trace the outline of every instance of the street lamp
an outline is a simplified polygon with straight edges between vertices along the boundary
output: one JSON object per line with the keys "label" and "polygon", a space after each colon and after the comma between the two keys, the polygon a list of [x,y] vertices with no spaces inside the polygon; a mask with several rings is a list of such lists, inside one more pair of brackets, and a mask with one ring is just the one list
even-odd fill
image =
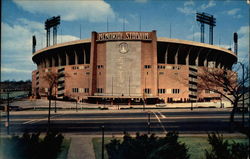
{"label": "street lamp", "polygon": [[9,119],[10,119],[9,115],[10,117],[9,112],[10,111],[9,104],[9,92],[7,92],[7,111],[6,109],[7,113],[7,120],[5,124],[5,125],[7,128],[7,133],[9,136]]}
{"label": "street lamp", "polygon": [[102,153],[101,156],[102,154],[102,159],[104,159],[104,125],[101,126],[102,132]]}
{"label": "street lamp", "polygon": [[150,110],[148,113],[148,134],[150,134]]}

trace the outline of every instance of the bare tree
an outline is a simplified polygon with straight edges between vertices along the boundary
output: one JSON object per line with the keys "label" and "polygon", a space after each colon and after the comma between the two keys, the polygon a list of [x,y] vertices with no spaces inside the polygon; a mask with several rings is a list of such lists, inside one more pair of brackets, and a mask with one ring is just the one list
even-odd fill
{"label": "bare tree", "polygon": [[235,112],[238,107],[238,103],[242,100],[242,96],[249,91],[247,89],[243,89],[244,85],[248,83],[249,81],[249,75],[247,70],[243,77],[238,76],[239,67],[234,70],[235,71],[224,69],[212,68],[204,67],[197,76],[198,76],[199,83],[198,81],[198,87],[199,91],[202,90],[208,90],[210,91],[218,94],[230,101],[233,107],[230,116],[230,123],[233,125]]}
{"label": "bare tree", "polygon": [[43,79],[47,82],[49,87],[48,90],[49,107],[48,118],[48,132],[50,129],[50,120],[51,112],[50,114],[51,108],[51,101],[53,92],[53,88],[56,88],[58,83],[58,80],[60,76],[61,75],[55,72],[49,72],[47,73],[43,76]]}

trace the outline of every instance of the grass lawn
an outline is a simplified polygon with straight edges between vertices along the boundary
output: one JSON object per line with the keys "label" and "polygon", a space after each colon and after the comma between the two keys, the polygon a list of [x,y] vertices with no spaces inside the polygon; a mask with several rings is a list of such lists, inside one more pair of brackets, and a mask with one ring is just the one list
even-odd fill
{"label": "grass lawn", "polygon": [[61,151],[58,155],[57,159],[67,159],[67,157],[70,145],[71,141],[70,139],[64,139],[63,144],[62,142],[62,147]]}
{"label": "grass lawn", "polygon": [[[207,137],[179,137],[179,141],[186,144],[188,148],[188,151],[190,155],[190,159],[205,159],[205,149],[209,150],[210,148],[210,146],[207,140]],[[101,148],[102,142],[101,138],[93,138],[92,143],[93,141],[94,150],[96,158],[97,159],[101,159]],[[227,140],[230,142],[234,141],[238,143],[248,143],[248,139],[246,138],[235,138],[225,137],[223,138]],[[104,142],[105,144],[105,145],[109,143],[112,138],[105,138]],[[107,159],[108,159],[108,156],[106,150],[104,152],[104,158]],[[118,138],[116,139],[122,140],[122,138]]]}

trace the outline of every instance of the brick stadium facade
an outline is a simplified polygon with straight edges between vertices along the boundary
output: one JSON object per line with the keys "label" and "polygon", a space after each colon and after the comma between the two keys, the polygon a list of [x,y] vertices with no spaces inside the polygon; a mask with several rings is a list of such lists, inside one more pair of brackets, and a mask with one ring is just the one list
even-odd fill
{"label": "brick stadium facade", "polygon": [[46,96],[48,89],[48,85],[43,76],[48,72],[56,72],[60,73],[58,85],[54,92],[58,98],[68,97],[79,100],[100,101],[104,99],[115,100],[122,100],[129,103],[139,102],[143,99],[150,103],[156,102],[163,99],[165,102],[199,100],[215,100],[219,98],[218,94],[211,93],[204,91],[198,94],[197,87],[197,73],[204,67],[226,68],[230,70],[232,66],[237,60],[237,56],[231,51],[217,46],[196,42],[176,39],[162,38],[157,38],[155,30],[151,32],[106,32],[102,33],[92,32],[92,39],[80,40],[55,45],[39,50],[33,54],[33,60],[37,65],[37,70],[33,71],[32,76],[32,88],[34,96]]}

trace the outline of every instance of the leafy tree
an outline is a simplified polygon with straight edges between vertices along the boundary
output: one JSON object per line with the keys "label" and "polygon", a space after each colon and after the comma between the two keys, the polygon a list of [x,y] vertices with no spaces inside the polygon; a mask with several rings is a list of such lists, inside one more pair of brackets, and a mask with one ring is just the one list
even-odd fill
{"label": "leafy tree", "polygon": [[190,157],[187,153],[188,149],[187,149],[185,144],[178,142],[178,133],[174,132],[170,132],[163,138],[159,138],[152,134],[149,136],[146,134],[141,135],[137,133],[135,138],[132,138],[129,134],[125,133],[122,142],[120,140],[114,139],[108,144],[106,146],[108,154],[110,159],[161,159],[165,158],[176,159],[187,159]]}
{"label": "leafy tree", "polygon": [[223,139],[223,136],[218,133],[210,133],[212,134],[208,134],[208,141],[209,143],[212,147],[211,151],[207,150],[205,150],[206,159],[247,159],[249,150],[249,145],[240,143],[236,143],[234,142],[231,144],[226,140]]}

